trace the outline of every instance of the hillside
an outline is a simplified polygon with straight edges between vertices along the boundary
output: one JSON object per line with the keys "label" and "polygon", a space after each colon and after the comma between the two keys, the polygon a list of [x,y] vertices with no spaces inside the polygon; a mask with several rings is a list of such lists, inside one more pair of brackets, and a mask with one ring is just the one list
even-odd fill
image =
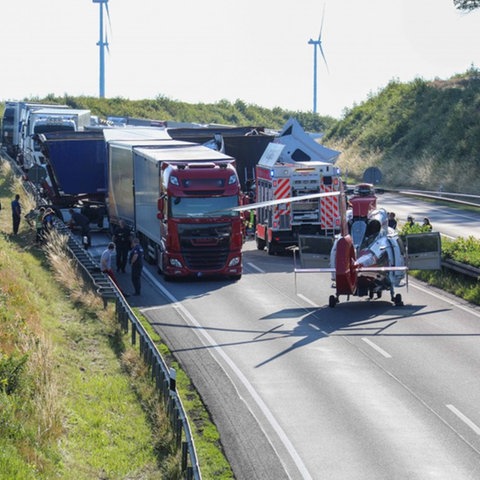
{"label": "hillside", "polygon": [[439,190],[469,193],[478,193],[480,186],[480,73],[472,69],[464,74],[445,80],[426,81],[419,79],[406,84],[392,81],[386,88],[346,113],[343,119],[328,130],[324,138],[324,144],[343,152],[338,163],[343,171],[358,178],[368,166],[378,166],[382,172],[384,184],[395,187],[406,186],[430,190]]}

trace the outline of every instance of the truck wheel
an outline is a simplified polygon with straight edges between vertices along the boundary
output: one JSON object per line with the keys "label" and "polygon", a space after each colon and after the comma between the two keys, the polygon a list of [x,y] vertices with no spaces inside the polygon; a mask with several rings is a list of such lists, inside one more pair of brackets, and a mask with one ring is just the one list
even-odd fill
{"label": "truck wheel", "polygon": [[273,242],[268,242],[267,247],[267,251],[268,255],[275,255],[277,253],[277,249],[276,248],[272,243]]}
{"label": "truck wheel", "polygon": [[264,250],[266,245],[266,241],[265,240],[260,238],[256,236],[255,235],[257,250],[263,251]]}

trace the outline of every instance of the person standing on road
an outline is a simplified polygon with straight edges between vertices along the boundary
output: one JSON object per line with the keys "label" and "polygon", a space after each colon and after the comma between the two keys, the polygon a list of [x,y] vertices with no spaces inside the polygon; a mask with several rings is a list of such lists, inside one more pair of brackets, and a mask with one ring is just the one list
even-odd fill
{"label": "person standing on road", "polygon": [[112,257],[115,252],[115,244],[111,241],[103,252],[100,259],[100,267],[102,272],[108,275],[121,292],[121,289],[118,284],[112,269]]}
{"label": "person standing on road", "polygon": [[21,215],[20,194],[16,194],[14,200],[11,202],[12,214],[13,234],[17,236],[19,228],[20,223]]}
{"label": "person standing on road", "polygon": [[120,219],[119,225],[115,227],[113,238],[113,242],[115,243],[116,251],[116,266],[117,272],[125,273],[125,270],[128,258],[128,253],[130,249],[131,241],[131,229],[127,227],[124,221]]}
{"label": "person standing on road", "polygon": [[143,267],[143,256],[144,252],[142,247],[141,247],[139,239],[136,236],[132,241],[132,249],[130,253],[129,261],[131,268],[131,275],[132,283],[134,287],[134,295],[138,297],[141,293],[141,275]]}
{"label": "person standing on road", "polygon": [[81,230],[82,239],[84,242],[85,248],[91,247],[90,225],[90,221],[87,216],[86,216],[81,213],[77,212],[71,208],[69,210],[71,217],[69,224],[71,228],[75,225],[79,226]]}

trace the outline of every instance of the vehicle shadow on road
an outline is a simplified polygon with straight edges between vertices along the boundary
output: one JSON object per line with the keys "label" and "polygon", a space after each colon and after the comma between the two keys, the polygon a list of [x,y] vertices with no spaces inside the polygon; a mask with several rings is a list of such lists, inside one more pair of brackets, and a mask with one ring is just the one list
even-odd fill
{"label": "vehicle shadow on road", "polygon": [[[290,331],[284,327],[281,331],[283,338],[298,338],[294,343],[271,357],[256,365],[257,368],[265,365],[298,349],[331,336],[401,336],[438,335],[438,332],[414,332],[410,329],[405,333],[401,331],[389,332],[392,327],[400,322],[411,320],[418,321],[416,317],[428,315],[436,315],[448,309],[423,312],[424,305],[401,307],[395,307],[389,302],[375,301],[375,304],[370,306],[366,303],[365,308],[360,308],[357,301],[347,305],[340,311],[329,307],[317,308],[307,308],[302,311],[307,312]],[[292,309],[283,309],[260,319],[269,320],[291,318],[298,316],[298,308]],[[453,328],[451,333],[441,333],[446,336],[455,335]],[[280,331],[276,330],[277,336]]]}

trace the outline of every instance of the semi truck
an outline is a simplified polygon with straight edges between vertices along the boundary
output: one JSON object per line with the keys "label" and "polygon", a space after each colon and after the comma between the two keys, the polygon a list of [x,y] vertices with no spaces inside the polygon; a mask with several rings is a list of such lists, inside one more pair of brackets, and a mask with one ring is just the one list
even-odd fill
{"label": "semi truck", "polygon": [[29,111],[22,125],[21,140],[21,153],[23,156],[23,166],[26,171],[34,165],[45,165],[45,160],[43,155],[40,150],[40,144],[38,140],[38,135],[43,133],[54,132],[72,132],[83,131],[85,127],[90,125],[90,120],[91,114],[90,110],[78,109],[72,109],[43,108]]}
{"label": "semi truck", "polygon": [[43,108],[48,108],[63,109],[70,108],[66,105],[42,104],[38,103],[21,101],[6,101],[2,122],[2,133],[1,138],[2,146],[13,159],[17,159],[17,155],[20,153],[21,147],[21,138],[22,126],[27,116],[29,111],[37,110]]}
{"label": "semi truck", "polygon": [[240,204],[240,186],[234,158],[195,143],[167,140],[142,146],[135,142],[111,142],[108,147],[109,186],[107,208],[112,226],[122,220],[132,228],[141,241],[147,261],[156,265],[159,272],[168,280],[181,277],[219,276],[240,279],[242,274],[242,221],[239,213],[231,210]]}

